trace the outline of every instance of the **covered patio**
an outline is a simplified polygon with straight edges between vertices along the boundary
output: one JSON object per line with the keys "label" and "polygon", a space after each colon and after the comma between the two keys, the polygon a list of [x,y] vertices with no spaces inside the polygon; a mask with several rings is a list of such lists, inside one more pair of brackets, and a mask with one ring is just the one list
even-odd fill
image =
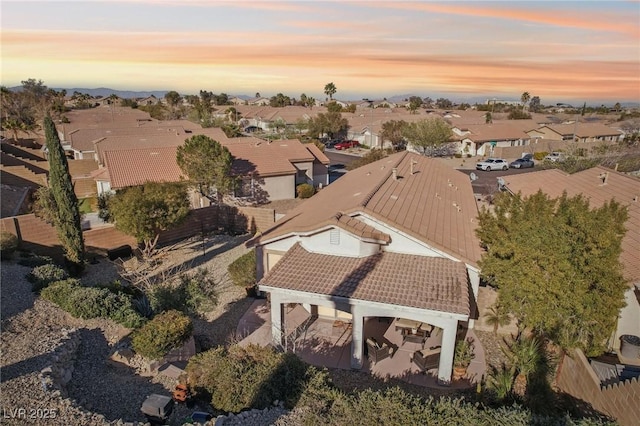
{"label": "covered patio", "polygon": [[[403,334],[403,330],[415,324],[402,318],[386,317],[364,317],[362,333],[363,341],[372,338],[379,343],[390,348],[390,355],[381,357],[376,363],[371,353],[363,357],[361,369],[381,378],[397,378],[412,384],[428,387],[442,387],[442,380],[438,381],[438,367],[424,371],[411,359],[417,351],[442,346],[443,331],[435,326],[424,339],[408,339]],[[282,348],[294,352],[303,360],[313,365],[333,368],[352,369],[352,360],[353,324],[347,321],[327,319],[313,315],[300,304],[290,303],[283,306],[284,323]],[[270,303],[265,300],[257,299],[241,320],[237,329],[237,334],[242,337],[240,345],[256,344],[264,346],[273,344]],[[483,349],[471,330],[465,330],[467,334],[457,338],[471,337],[474,341],[475,356],[464,379],[447,383],[452,388],[468,388],[478,382],[485,373],[485,358]],[[423,323],[425,328],[431,327]]]}

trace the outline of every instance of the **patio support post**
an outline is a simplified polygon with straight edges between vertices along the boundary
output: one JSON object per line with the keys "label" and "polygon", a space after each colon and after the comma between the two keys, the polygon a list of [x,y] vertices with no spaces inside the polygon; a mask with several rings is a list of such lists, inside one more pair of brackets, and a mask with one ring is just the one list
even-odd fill
{"label": "patio support post", "polygon": [[351,309],[352,317],[352,332],[351,355],[351,369],[361,369],[363,365],[363,325],[364,317],[360,307],[352,305]]}
{"label": "patio support post", "polygon": [[271,323],[272,341],[277,348],[282,346],[283,331],[284,315],[284,304],[282,303],[282,299],[280,295],[272,291],[270,295],[271,303]]}
{"label": "patio support post", "polygon": [[457,329],[457,320],[448,320],[446,325],[443,327],[443,331],[441,351],[438,370],[438,383],[442,385],[450,385],[453,366],[453,361],[455,349]]}

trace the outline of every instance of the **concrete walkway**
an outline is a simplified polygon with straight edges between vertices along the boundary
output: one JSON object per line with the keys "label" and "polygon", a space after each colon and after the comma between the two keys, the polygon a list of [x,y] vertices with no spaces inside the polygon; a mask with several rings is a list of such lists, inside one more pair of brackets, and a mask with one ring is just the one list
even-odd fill
{"label": "concrete walkway", "polygon": [[[394,349],[394,355],[375,364],[365,358],[362,370],[381,378],[397,378],[412,384],[434,388],[463,389],[475,386],[486,372],[485,353],[479,340],[470,329],[466,335],[474,340],[475,357],[468,369],[466,377],[446,387],[437,384],[437,368],[424,373],[409,360],[412,353],[423,348],[419,343],[402,343],[401,331],[395,331],[394,318],[366,318],[364,326],[365,339],[373,336],[379,343],[386,343]],[[331,368],[350,369],[351,343],[351,323],[318,318],[303,330],[299,330],[297,338],[288,339],[287,350],[293,351],[302,359],[309,364]],[[237,332],[243,338],[239,344],[243,345],[254,344],[265,346],[271,344],[270,306],[266,300],[256,300],[239,322]],[[301,305],[285,305],[285,334],[289,334],[300,327],[309,318],[309,314]],[[424,344],[424,349],[441,345],[442,334],[434,331]]]}

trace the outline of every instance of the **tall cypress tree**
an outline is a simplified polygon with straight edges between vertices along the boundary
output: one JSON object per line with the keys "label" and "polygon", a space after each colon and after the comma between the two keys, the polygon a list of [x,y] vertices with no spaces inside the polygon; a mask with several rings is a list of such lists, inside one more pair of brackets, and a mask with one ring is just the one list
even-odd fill
{"label": "tall cypress tree", "polygon": [[63,248],[67,265],[73,275],[80,274],[84,268],[84,242],[81,227],[81,216],[79,211],[78,200],[73,187],[67,160],[54,123],[50,116],[47,116],[44,121],[45,134],[49,165],[49,196],[50,210],[48,215],[52,220]]}

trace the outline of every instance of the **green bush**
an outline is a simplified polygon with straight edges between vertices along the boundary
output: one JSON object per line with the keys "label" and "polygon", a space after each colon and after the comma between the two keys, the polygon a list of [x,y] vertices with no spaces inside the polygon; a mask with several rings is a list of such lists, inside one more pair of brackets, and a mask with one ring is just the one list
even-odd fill
{"label": "green bush", "polygon": [[251,250],[251,251],[240,257],[233,262],[228,267],[228,272],[232,281],[235,285],[247,288],[255,285],[257,280],[256,269],[256,259],[255,250]]}
{"label": "green bush", "polygon": [[19,241],[16,235],[12,234],[8,232],[2,231],[0,234],[0,258],[4,260],[5,259],[10,259],[19,246]]}
{"label": "green bush", "polygon": [[180,347],[183,343],[187,341],[191,335],[193,330],[193,326],[190,318],[179,311],[174,310],[170,310],[155,317],[134,333],[132,341],[133,349],[139,354],[148,359],[160,359],[173,349]]}
{"label": "green bush", "polygon": [[543,151],[541,152],[535,152],[533,155],[534,160],[538,161],[542,161],[549,153],[550,152]]}
{"label": "green bush", "polygon": [[23,266],[34,267],[49,264],[53,264],[54,262],[52,258],[47,256],[43,256],[27,254],[26,256],[19,259],[17,263]]}
{"label": "green bush", "polygon": [[52,264],[47,264],[34,267],[26,276],[27,280],[32,284],[32,290],[35,292],[39,292],[53,282],[64,280],[68,278],[67,272],[59,266]]}
{"label": "green bush", "polygon": [[462,158],[462,153],[456,152],[454,155],[455,158]]}
{"label": "green bush", "polygon": [[123,293],[114,293],[105,288],[87,287],[82,286],[79,280],[69,279],[52,283],[40,292],[43,298],[52,302],[75,317],[84,319],[103,318],[108,318],[128,328],[138,328],[146,321],[133,307],[131,296]]}
{"label": "green bush", "polygon": [[301,184],[296,187],[297,196],[300,198],[304,199],[312,197],[315,193],[315,189],[314,186],[306,183],[305,184]]}
{"label": "green bush", "polygon": [[149,300],[153,311],[157,313],[172,310],[178,310],[188,314],[192,314],[196,315],[208,312],[216,307],[218,299],[218,283],[209,273],[207,269],[203,268],[199,268],[195,273],[190,274],[184,273],[179,275],[176,279],[164,282],[154,287],[149,293]]}
{"label": "green bush", "polygon": [[[211,396],[211,402],[214,407],[222,411],[235,412],[250,408],[263,408],[271,406],[274,400],[283,401],[287,407],[291,408],[296,405],[307,388],[307,382],[311,381],[313,376],[320,374],[316,369],[307,365],[294,354],[277,352],[273,348],[250,345],[246,347],[234,345],[227,349],[220,347],[198,354],[190,360],[187,369],[189,383],[194,384],[197,390]],[[314,383],[322,383],[322,378],[314,378]]]}

